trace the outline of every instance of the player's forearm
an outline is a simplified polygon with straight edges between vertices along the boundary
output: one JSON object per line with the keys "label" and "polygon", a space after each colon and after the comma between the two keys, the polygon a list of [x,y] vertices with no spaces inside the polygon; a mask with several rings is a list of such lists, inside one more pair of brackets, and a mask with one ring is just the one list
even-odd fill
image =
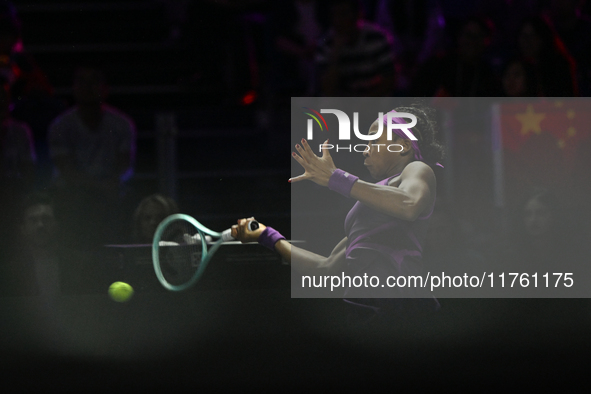
{"label": "player's forearm", "polygon": [[292,245],[284,239],[280,239],[275,245],[275,249],[281,256],[284,260],[291,263],[291,261]]}
{"label": "player's forearm", "polygon": [[398,188],[370,183],[359,180],[353,186],[351,190],[350,196],[359,201],[370,208],[393,217],[405,220],[414,221],[420,214],[422,209],[412,197],[404,191]]}
{"label": "player's forearm", "polygon": [[275,249],[285,260],[289,261],[292,267],[303,274],[317,274],[321,271],[324,271],[331,268],[326,265],[328,259],[325,257],[298,247],[291,245],[287,240],[280,240],[275,244]]}

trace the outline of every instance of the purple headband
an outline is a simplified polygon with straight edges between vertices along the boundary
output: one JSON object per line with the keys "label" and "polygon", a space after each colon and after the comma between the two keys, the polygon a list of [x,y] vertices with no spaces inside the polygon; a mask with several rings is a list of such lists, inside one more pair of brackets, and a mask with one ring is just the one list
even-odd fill
{"label": "purple headband", "polygon": [[[418,143],[418,141],[414,140],[410,140],[414,151],[414,158],[419,161],[425,161],[421,153]],[[392,132],[402,139],[408,139],[408,136],[400,129],[393,129]],[[397,124],[407,124],[409,123],[405,118],[392,117],[392,121]],[[386,113],[383,117],[383,123],[387,128],[388,122],[388,117]],[[394,109],[388,113],[397,113]],[[435,163],[442,168],[445,168],[439,163]]]}

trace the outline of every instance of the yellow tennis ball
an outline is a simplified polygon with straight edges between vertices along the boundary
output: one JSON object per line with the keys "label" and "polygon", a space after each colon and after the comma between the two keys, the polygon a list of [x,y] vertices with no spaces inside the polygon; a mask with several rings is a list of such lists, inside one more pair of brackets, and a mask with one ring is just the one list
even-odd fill
{"label": "yellow tennis ball", "polygon": [[125,302],[130,299],[134,292],[133,288],[129,284],[122,282],[115,282],[109,286],[109,294],[112,299],[117,302]]}

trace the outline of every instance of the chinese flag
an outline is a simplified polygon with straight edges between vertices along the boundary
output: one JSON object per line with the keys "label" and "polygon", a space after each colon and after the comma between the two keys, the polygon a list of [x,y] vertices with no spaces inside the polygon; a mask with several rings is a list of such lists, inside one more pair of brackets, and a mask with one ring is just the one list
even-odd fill
{"label": "chinese flag", "polygon": [[589,147],[591,120],[591,100],[583,99],[550,99],[546,101],[504,103],[500,105],[500,121],[504,162],[504,172],[507,203],[517,203],[526,198],[533,188],[546,188],[552,190],[567,204],[575,204],[589,192],[587,185],[589,181],[589,166],[591,153]]}

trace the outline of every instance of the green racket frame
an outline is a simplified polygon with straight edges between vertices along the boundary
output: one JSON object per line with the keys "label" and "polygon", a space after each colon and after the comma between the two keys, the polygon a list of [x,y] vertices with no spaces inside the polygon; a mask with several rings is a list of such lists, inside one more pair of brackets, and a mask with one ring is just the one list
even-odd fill
{"label": "green racket frame", "polygon": [[[173,214],[164,219],[158,226],[155,233],[152,246],[152,257],[154,269],[157,277],[161,284],[168,290],[178,292],[186,290],[195,284],[201,277],[214,254],[223,242],[221,236],[222,234],[209,229],[192,217],[185,214]],[[197,230],[201,238],[202,252],[200,265],[190,280],[181,285],[174,285],[167,282],[160,267],[159,256],[160,241],[164,231],[169,224],[179,220],[183,220],[193,225]],[[219,238],[208,250],[207,243],[205,240],[205,233],[213,238]]]}

